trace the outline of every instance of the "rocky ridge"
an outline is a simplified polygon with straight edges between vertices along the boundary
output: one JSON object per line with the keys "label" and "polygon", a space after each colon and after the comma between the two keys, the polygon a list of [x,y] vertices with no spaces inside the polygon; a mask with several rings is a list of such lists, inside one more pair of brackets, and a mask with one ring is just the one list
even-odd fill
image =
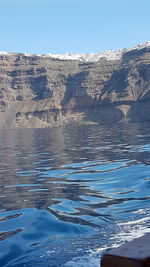
{"label": "rocky ridge", "polygon": [[59,126],[67,125],[74,122],[83,123],[100,123],[104,124],[122,121],[150,121],[150,111],[149,113],[150,102],[150,42],[128,49],[124,49],[117,51],[108,51],[100,53],[84,55],[77,54],[57,55],[32,55],[20,53],[14,53],[0,52],[0,124],[1,128],[25,128]]}

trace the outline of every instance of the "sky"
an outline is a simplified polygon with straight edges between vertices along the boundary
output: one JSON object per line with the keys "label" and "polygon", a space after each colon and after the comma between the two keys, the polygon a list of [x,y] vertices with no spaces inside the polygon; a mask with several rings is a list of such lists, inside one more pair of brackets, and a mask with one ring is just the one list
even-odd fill
{"label": "sky", "polygon": [[146,42],[150,40],[150,14],[150,0],[0,0],[0,51],[13,52],[23,52],[37,54],[41,54],[54,53],[58,54],[69,53],[94,53],[112,49],[114,50],[131,47],[137,44]]}

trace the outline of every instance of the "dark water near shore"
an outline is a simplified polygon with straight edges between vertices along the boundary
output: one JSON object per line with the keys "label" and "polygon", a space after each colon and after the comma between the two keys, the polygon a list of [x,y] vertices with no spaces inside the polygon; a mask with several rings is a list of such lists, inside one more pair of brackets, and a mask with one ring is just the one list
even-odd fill
{"label": "dark water near shore", "polygon": [[150,219],[149,215],[150,209],[150,125],[138,123],[112,127],[88,126],[79,126],[51,129],[34,129],[4,130],[0,132],[0,266],[56,266],[64,266],[68,267],[75,266],[99,266],[99,260],[102,252],[109,247],[113,247],[150,231]]}

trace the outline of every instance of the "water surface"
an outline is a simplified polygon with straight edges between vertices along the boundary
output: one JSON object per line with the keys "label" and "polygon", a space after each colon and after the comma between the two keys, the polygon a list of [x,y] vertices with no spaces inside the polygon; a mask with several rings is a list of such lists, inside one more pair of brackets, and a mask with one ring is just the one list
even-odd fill
{"label": "water surface", "polygon": [[112,127],[88,126],[78,126],[49,129],[30,129],[4,130],[0,132],[0,266],[40,266],[62,266],[66,267],[77,266],[93,266],[98,267],[100,256],[107,248],[117,246],[125,242],[150,231],[149,225],[150,219],[149,215],[150,207],[150,126],[143,123],[127,124]]}

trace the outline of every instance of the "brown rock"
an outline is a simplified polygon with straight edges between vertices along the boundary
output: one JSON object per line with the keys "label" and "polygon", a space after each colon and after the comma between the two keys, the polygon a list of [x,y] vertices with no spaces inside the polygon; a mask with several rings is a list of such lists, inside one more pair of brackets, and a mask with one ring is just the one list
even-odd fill
{"label": "brown rock", "polygon": [[85,63],[75,60],[61,60],[43,56],[19,54],[0,54],[0,128],[41,127],[60,126],[69,124],[73,122],[78,122],[82,123],[90,122],[94,123],[111,124],[124,120],[139,121],[150,121],[150,48],[135,50],[124,53],[122,59],[109,61],[103,58],[97,62],[89,63]]}
{"label": "brown rock", "polygon": [[146,234],[145,236],[138,238],[137,238],[132,241],[125,244],[118,248],[112,249],[102,256],[101,263],[101,267],[149,267],[150,265],[150,234]]}

